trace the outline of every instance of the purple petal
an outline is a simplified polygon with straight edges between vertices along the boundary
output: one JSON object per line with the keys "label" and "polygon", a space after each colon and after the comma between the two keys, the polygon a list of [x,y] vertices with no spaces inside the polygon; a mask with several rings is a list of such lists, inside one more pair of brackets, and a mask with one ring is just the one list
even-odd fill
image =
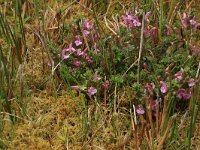
{"label": "purple petal", "polygon": [[68,47],[67,51],[72,52],[76,51],[75,50],[75,48],[73,48],[72,43],[70,43],[69,48]]}
{"label": "purple petal", "polygon": [[79,90],[79,86],[75,85],[70,87],[73,89],[71,90]]}
{"label": "purple petal", "polygon": [[190,20],[190,24],[194,26],[197,24],[196,17],[195,16]]}
{"label": "purple petal", "polygon": [[92,30],[94,27],[94,23],[93,22],[91,23],[90,24],[89,19],[86,19],[83,24],[83,28],[90,30]]}
{"label": "purple petal", "polygon": [[138,16],[136,16],[133,21],[133,25],[136,27],[137,27],[141,26],[141,22],[140,24]]}
{"label": "purple petal", "polygon": [[192,77],[190,80],[189,78],[188,85],[189,87],[193,87],[195,85],[195,81]]}
{"label": "purple petal", "polygon": [[177,72],[174,76],[176,81],[178,81],[182,80],[183,76],[183,75],[182,71]]}
{"label": "purple petal", "polygon": [[122,18],[123,22],[122,20],[122,24],[126,27],[130,28],[134,27],[133,20],[134,20],[132,15],[128,13],[125,14],[127,15],[123,15]]}
{"label": "purple petal", "polygon": [[87,57],[87,54],[85,58],[89,65],[90,63],[90,66],[93,62],[92,59],[88,56]]}
{"label": "purple petal", "polygon": [[87,36],[91,33],[89,31],[85,30],[83,30],[84,37],[85,36]]}
{"label": "purple petal", "polygon": [[167,93],[168,89],[167,85],[164,81],[160,81],[160,90],[163,94]]}
{"label": "purple petal", "polygon": [[76,46],[78,46],[82,45],[82,42],[79,35],[76,36],[76,41],[75,42]]}
{"label": "purple petal", "polygon": [[178,99],[179,98],[180,99],[187,100],[191,98],[191,91],[183,89],[179,89],[176,95]]}
{"label": "purple petal", "polygon": [[96,72],[93,79],[97,81],[102,79],[101,78],[100,76],[99,78],[98,72]]}
{"label": "purple petal", "polygon": [[71,56],[67,53],[69,53],[68,50],[69,49],[63,49],[62,52],[62,57],[63,59],[67,59]]}
{"label": "purple petal", "polygon": [[73,64],[75,65],[73,66],[80,67],[81,62],[76,58],[75,57]]}
{"label": "purple petal", "polygon": [[96,89],[93,87],[89,87],[87,91],[89,96],[91,96],[97,93],[97,89]]}
{"label": "purple petal", "polygon": [[78,46],[82,45],[82,42],[80,41],[75,41],[76,46]]}
{"label": "purple petal", "polygon": [[146,89],[144,91],[145,93],[146,94],[150,93],[148,94],[152,95],[155,88],[155,84],[153,82],[151,83],[147,83],[144,88]]}
{"label": "purple petal", "polygon": [[65,59],[69,59],[70,56],[68,55],[64,55],[63,58]]}
{"label": "purple petal", "polygon": [[104,89],[108,90],[110,87],[110,82],[107,80],[103,82],[102,87]]}
{"label": "purple petal", "polygon": [[183,15],[181,21],[184,28],[187,28],[188,24],[187,20],[187,16],[186,13],[183,13]]}
{"label": "purple petal", "polygon": [[156,111],[156,100],[153,100],[152,105],[152,110],[155,111]]}
{"label": "purple petal", "polygon": [[136,111],[137,113],[141,115],[145,113],[144,109],[141,107],[139,107]]}
{"label": "purple petal", "polygon": [[145,19],[148,23],[149,21],[149,16],[151,15],[151,11],[150,11],[146,13],[145,15]]}

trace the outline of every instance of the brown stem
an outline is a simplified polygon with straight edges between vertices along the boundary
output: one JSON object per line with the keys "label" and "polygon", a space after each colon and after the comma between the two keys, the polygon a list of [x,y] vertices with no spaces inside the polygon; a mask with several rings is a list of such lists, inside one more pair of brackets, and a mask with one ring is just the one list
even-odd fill
{"label": "brown stem", "polygon": [[106,107],[107,98],[106,89],[104,89],[104,106]]}

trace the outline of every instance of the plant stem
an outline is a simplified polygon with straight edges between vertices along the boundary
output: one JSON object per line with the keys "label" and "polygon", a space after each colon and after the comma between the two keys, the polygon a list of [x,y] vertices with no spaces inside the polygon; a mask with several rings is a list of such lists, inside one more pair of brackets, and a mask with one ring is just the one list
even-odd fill
{"label": "plant stem", "polygon": [[139,85],[140,79],[140,64],[141,56],[143,48],[144,36],[144,24],[145,12],[143,12],[142,26],[141,30],[140,43],[139,55],[138,60],[137,76],[137,81]]}

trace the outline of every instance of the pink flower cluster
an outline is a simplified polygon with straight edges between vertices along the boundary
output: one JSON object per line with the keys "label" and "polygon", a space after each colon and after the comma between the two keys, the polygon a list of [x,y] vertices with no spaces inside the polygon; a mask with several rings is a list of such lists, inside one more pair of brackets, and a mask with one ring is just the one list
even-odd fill
{"label": "pink flower cluster", "polygon": [[[73,85],[72,87],[71,85],[71,89],[77,91],[81,91],[82,90],[86,91],[86,93],[90,96],[92,96],[96,94],[97,93],[97,89],[96,88],[92,86],[81,88],[77,85]],[[110,86],[110,84],[108,80],[104,81],[101,85],[103,90],[109,90]],[[98,74],[98,72],[95,72],[94,77],[93,75],[93,80],[96,81],[102,80],[101,79],[101,78]]]}
{"label": "pink flower cluster", "polygon": [[[187,89],[181,88],[176,92],[176,97],[179,99],[185,100],[189,100],[190,99],[192,94],[191,89]],[[183,80],[183,73],[182,71],[178,71],[174,76],[174,79],[179,82],[182,80]],[[195,85],[195,79],[191,78],[190,78],[187,83],[188,83],[188,87],[191,88]]]}
{"label": "pink flower cluster", "polygon": [[185,29],[186,28],[189,26],[193,26],[195,29],[196,27],[199,23],[196,21],[196,17],[194,15],[192,18],[188,17],[186,13],[183,13],[181,20],[182,25]]}
{"label": "pink flower cluster", "polygon": [[[90,87],[83,89],[86,90],[86,91],[89,96],[92,96],[96,94],[97,93],[97,89],[91,86]],[[81,89],[78,85],[74,85],[70,87],[72,88],[71,89],[76,91],[80,91]]]}
{"label": "pink flower cluster", "polygon": [[141,22],[139,20],[138,16],[131,15],[130,13],[125,13],[127,14],[122,16],[122,21],[123,19],[122,25],[128,28],[140,27],[141,26]]}
{"label": "pink flower cluster", "polygon": [[[90,37],[89,36],[94,30],[94,23],[90,21],[88,20],[90,19],[87,19],[83,22],[82,27],[82,31],[83,37],[80,35],[76,35],[75,38],[74,42],[70,43],[68,48],[63,49],[61,55],[62,55],[62,59],[66,60],[70,58],[71,55],[74,57],[71,57],[73,59],[73,63],[74,67],[79,68],[81,65],[81,61],[84,60],[90,65],[94,62],[93,61],[89,55],[87,54],[88,50],[88,46],[86,49],[83,43],[83,39],[86,38],[87,41],[90,41]],[[97,43],[94,40],[95,35],[96,37],[96,33],[93,38],[92,42],[88,43],[91,45],[93,45],[93,50],[94,54],[97,54],[99,51],[97,47]]]}
{"label": "pink flower cluster", "polygon": [[182,89],[182,88],[178,90],[176,95],[177,97],[178,98],[184,100],[189,100],[191,97],[191,91],[190,90]]}
{"label": "pink flower cluster", "polygon": [[[155,85],[152,81],[151,83],[147,83],[145,86],[144,91],[145,95],[153,96],[153,94],[155,87]],[[167,84],[163,81],[160,81],[160,90],[162,94],[163,92],[163,94],[167,93],[168,89],[168,88]]]}
{"label": "pink flower cluster", "polygon": [[94,28],[94,23],[93,22],[89,22],[89,19],[86,19],[83,23],[82,28],[83,26],[83,34],[85,37],[89,37],[88,36]]}
{"label": "pink flower cluster", "polygon": [[[152,113],[154,117],[156,116],[156,112],[157,102],[158,100],[158,103],[161,103],[162,99],[160,98],[157,100],[153,100],[152,103],[151,107]],[[136,111],[137,113],[138,114],[143,115],[145,112],[144,108],[140,105],[139,105]]]}

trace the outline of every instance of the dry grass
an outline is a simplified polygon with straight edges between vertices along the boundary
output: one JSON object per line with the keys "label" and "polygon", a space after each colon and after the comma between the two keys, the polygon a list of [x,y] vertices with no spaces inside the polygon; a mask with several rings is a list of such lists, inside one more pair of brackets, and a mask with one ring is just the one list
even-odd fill
{"label": "dry grass", "polygon": [[[114,134],[113,129],[111,124],[112,116],[108,117],[106,121],[104,117],[97,124],[96,128],[90,129],[91,135],[84,140],[83,137],[81,122],[81,117],[76,116],[76,114],[72,111],[79,112],[79,115],[82,115],[81,111],[76,104],[73,99],[69,97],[67,93],[63,92],[61,96],[56,99],[47,95],[46,91],[43,91],[37,95],[33,95],[29,100],[27,108],[28,115],[29,117],[29,121],[20,121],[15,125],[14,130],[13,138],[10,143],[6,141],[8,145],[9,149],[17,149],[21,150],[26,149],[55,149],[66,149],[67,146],[70,149],[93,148],[97,147],[101,147],[101,149],[114,149],[124,144],[120,142],[128,135],[121,135],[116,138]],[[121,118],[120,122],[115,123],[120,133],[125,127],[125,117],[125,113]],[[9,133],[10,128],[5,129],[5,134]],[[89,110],[93,111],[93,106],[89,106]]]}

